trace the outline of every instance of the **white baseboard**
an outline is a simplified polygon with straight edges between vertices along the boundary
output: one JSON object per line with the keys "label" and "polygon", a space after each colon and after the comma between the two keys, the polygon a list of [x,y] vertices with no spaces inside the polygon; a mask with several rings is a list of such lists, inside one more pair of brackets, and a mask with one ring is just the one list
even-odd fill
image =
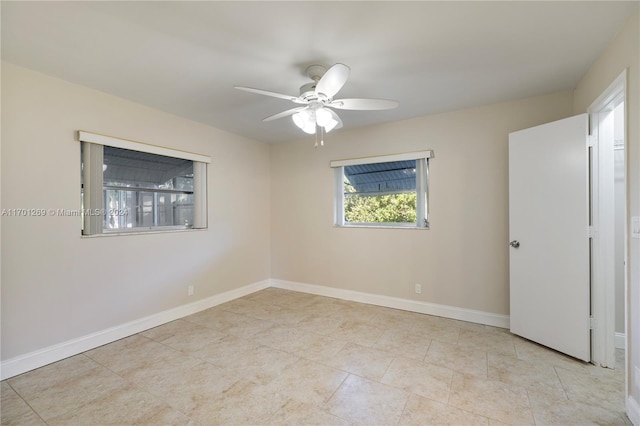
{"label": "white baseboard", "polygon": [[0,363],[0,379],[3,380],[86,351],[123,338],[166,323],[201,311],[269,287],[271,281],[265,280],[222,293],[185,305],[174,308],[117,326],[61,343],[22,355],[7,360]]}
{"label": "white baseboard", "polygon": [[270,279],[271,286],[283,289],[291,290],[346,300],[426,314],[504,328],[509,328],[509,316],[468,309],[413,300],[340,289],[331,287],[274,279]]}
{"label": "white baseboard", "polygon": [[627,409],[626,413],[629,418],[634,426],[640,426],[640,406],[637,401],[635,401],[630,395],[627,399],[626,409]]}
{"label": "white baseboard", "polygon": [[615,348],[618,349],[625,349],[626,347],[626,337],[625,333],[617,333],[616,331],[615,336]]}

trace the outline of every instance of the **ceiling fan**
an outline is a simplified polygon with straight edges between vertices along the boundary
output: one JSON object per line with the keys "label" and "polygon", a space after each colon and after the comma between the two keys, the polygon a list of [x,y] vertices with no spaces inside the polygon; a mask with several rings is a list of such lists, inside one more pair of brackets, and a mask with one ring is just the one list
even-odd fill
{"label": "ceiling fan", "polygon": [[234,88],[249,92],[288,100],[300,106],[272,115],[262,120],[266,122],[292,115],[294,124],[308,134],[324,133],[342,127],[342,121],[333,109],[352,110],[381,110],[392,109],[398,107],[398,102],[390,100],[357,98],[337,99],[333,98],[343,86],[348,78],[350,71],[349,67],[341,63],[337,63],[328,69],[319,65],[312,65],[307,68],[306,73],[313,81],[300,87],[300,95],[296,97],[264,90],[241,86],[234,86]]}

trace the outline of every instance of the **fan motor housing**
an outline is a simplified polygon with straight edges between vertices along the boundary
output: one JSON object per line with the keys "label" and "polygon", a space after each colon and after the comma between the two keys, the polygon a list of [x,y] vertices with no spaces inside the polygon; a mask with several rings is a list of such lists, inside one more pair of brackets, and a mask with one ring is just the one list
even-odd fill
{"label": "fan motor housing", "polygon": [[317,82],[313,82],[302,85],[300,88],[300,97],[306,100],[309,100],[316,97],[315,93],[316,85],[317,87]]}

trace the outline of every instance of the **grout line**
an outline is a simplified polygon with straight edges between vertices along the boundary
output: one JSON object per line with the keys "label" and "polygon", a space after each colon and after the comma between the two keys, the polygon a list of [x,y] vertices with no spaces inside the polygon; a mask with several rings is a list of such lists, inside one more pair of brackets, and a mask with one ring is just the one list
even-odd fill
{"label": "grout line", "polygon": [[410,399],[413,394],[411,393],[410,392],[406,400],[397,422],[396,421],[396,426],[398,426],[403,417]]}
{"label": "grout line", "polygon": [[4,381],[12,390],[25,404],[37,417],[41,419],[44,424],[47,424],[42,416],[36,411],[34,407],[30,404],[29,403],[7,380]]}
{"label": "grout line", "polygon": [[[333,397],[351,375],[352,374],[347,372],[347,373],[345,377],[342,381],[336,388],[329,397],[326,398],[323,402],[323,406],[327,406],[326,405]],[[330,413],[330,414],[334,415],[331,413]]]}
{"label": "grout line", "polygon": [[562,389],[566,399],[569,400],[568,394],[565,388],[565,386],[563,382],[558,373],[557,368],[559,368],[560,367],[552,366],[553,369],[559,382],[560,382],[561,386]]}

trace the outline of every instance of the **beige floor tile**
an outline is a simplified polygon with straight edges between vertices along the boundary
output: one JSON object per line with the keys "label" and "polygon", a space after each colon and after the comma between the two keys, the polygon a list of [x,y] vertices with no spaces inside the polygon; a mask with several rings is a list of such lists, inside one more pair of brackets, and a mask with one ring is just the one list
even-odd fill
{"label": "beige floor tile", "polygon": [[255,292],[243,297],[243,299],[249,300],[257,302],[279,304],[278,302],[285,300],[292,294],[297,293],[287,290],[285,290],[273,287],[271,287]]}
{"label": "beige floor tile", "polygon": [[11,386],[29,405],[46,422],[54,418],[77,409],[125,385],[126,381],[108,369],[90,360],[85,355],[78,355],[62,361],[24,374],[13,378],[8,381]]}
{"label": "beige floor tile", "polygon": [[269,319],[276,324],[294,327],[298,327],[299,324],[307,320],[314,315],[298,307],[283,306],[276,316]]}
{"label": "beige floor tile", "polygon": [[162,361],[174,360],[183,356],[179,351],[140,335],[135,335],[86,352],[87,356],[96,362],[106,367],[124,377],[134,373],[138,370],[150,367]]}
{"label": "beige floor tile", "polygon": [[608,425],[612,426],[617,425],[624,426],[625,424],[622,414],[614,411],[610,411],[598,406],[590,404],[584,404],[566,399],[560,400],[547,393],[543,393],[534,391],[528,391],[529,397],[536,423],[540,425],[564,425],[568,426],[575,425]]}
{"label": "beige floor tile", "polygon": [[436,317],[424,316],[417,321],[411,329],[412,333],[420,335],[428,339],[452,344],[456,344],[459,338],[460,328],[443,322],[440,318]]}
{"label": "beige floor tile", "polygon": [[311,361],[305,359],[301,359],[287,368],[283,373],[271,381],[267,387],[275,392],[279,392],[293,399],[298,401],[315,405],[320,405],[326,402],[347,377],[348,373]]}
{"label": "beige floor tile", "polygon": [[223,333],[243,337],[252,337],[259,333],[268,329],[274,325],[272,322],[247,316],[243,316],[244,318],[240,321],[236,323],[232,322],[227,324],[218,331]]}
{"label": "beige floor tile", "polygon": [[177,334],[188,332],[194,329],[201,328],[202,326],[182,319],[178,319],[147,330],[140,333],[138,335],[160,342]]}
{"label": "beige floor tile", "polygon": [[344,321],[349,321],[369,323],[375,320],[379,313],[381,308],[377,306],[365,304],[350,301],[336,300],[333,302],[337,308],[331,315],[339,318]]}
{"label": "beige floor tile", "polygon": [[402,390],[357,376],[350,375],[326,404],[327,410],[332,414],[358,425],[397,425],[408,398],[408,394]]}
{"label": "beige floor tile", "polygon": [[225,334],[230,334],[245,337],[249,337],[267,329],[274,325],[270,321],[262,320],[249,316],[221,309],[223,305],[183,318],[184,320],[205,326],[219,331]]}
{"label": "beige floor tile", "polygon": [[298,426],[302,425],[309,426],[348,426],[351,424],[345,420],[331,414],[314,405],[303,403],[299,401],[291,400],[273,416],[269,420],[266,424],[270,426],[282,425],[285,426]]}
{"label": "beige floor tile", "polygon": [[335,368],[354,374],[374,380],[380,380],[395,357],[387,352],[374,349],[352,343],[347,343],[335,356],[319,361]]}
{"label": "beige floor tile", "polygon": [[589,364],[560,353],[541,345],[519,337],[516,337],[514,342],[518,359],[527,361],[536,362],[573,371],[584,372],[588,369]]}
{"label": "beige floor tile", "polygon": [[489,420],[485,417],[474,414],[448,405],[415,395],[411,395],[408,401],[398,425],[403,426],[408,426],[413,425],[417,426],[430,425],[449,425],[453,426],[468,425],[489,426]]}
{"label": "beige floor tile", "polygon": [[[225,370],[212,364],[196,359],[185,358],[184,362],[160,364],[154,371],[146,371],[142,374],[128,378],[129,381],[139,387],[158,396],[172,395],[178,393],[184,393],[185,388],[190,388],[196,386],[200,383],[209,383],[209,379],[214,378],[217,385],[220,386],[223,381]],[[238,380],[237,378],[226,385],[229,386]]]}
{"label": "beige floor tile", "polygon": [[426,316],[421,314],[390,308],[379,307],[375,316],[368,323],[381,329],[388,330],[398,330],[405,333],[411,330],[411,329],[417,321]]}
{"label": "beige floor tile", "polygon": [[189,413],[206,405],[211,401],[215,402],[224,398],[225,393],[240,380],[233,372],[203,362],[191,368],[180,371],[167,371],[165,375],[158,377],[154,380],[143,383],[144,389],[162,399],[169,405],[183,413]]}
{"label": "beige floor tile", "polygon": [[472,348],[498,354],[516,357],[515,344],[514,345],[515,339],[512,335],[504,333],[496,333],[492,332],[461,329],[458,339],[458,345],[465,347]]}
{"label": "beige floor tile", "polygon": [[397,355],[422,361],[424,359],[430,344],[431,340],[421,335],[397,329],[387,329],[375,343],[372,347],[378,349]]}
{"label": "beige floor tile", "polygon": [[202,400],[190,411],[186,413],[196,425],[262,425],[267,423],[272,416],[286,405],[289,399],[282,394],[273,392],[265,387],[254,383],[238,381],[217,398]]}
{"label": "beige floor tile", "polygon": [[254,343],[286,351],[290,348],[296,345],[297,341],[304,337],[306,333],[292,326],[276,324],[270,328],[260,332],[252,337],[251,339]]}
{"label": "beige floor tile", "polygon": [[299,359],[297,356],[278,350],[264,346],[259,346],[255,350],[235,359],[225,367],[230,374],[234,374],[238,378],[263,385],[268,383],[281,374]]}
{"label": "beige floor tile", "polygon": [[606,377],[594,375],[587,373],[571,371],[556,367],[556,371],[568,398],[573,401],[585,404],[599,406],[605,409],[618,412],[624,410],[624,383],[611,377]]}
{"label": "beige floor tile", "polygon": [[364,322],[352,320],[345,320],[329,335],[335,339],[344,340],[364,346],[371,346],[383,335],[383,330]]}
{"label": "beige floor tile", "polygon": [[12,416],[8,414],[0,412],[0,424],[10,426],[34,426],[47,425],[35,412],[31,411],[17,416]]}
{"label": "beige floor tile", "polygon": [[145,388],[149,386],[154,385],[165,380],[169,377],[178,376],[204,361],[184,355],[180,355],[167,359],[163,359],[142,365],[135,369],[129,369],[119,374],[130,382]]}
{"label": "beige floor tile", "polygon": [[323,335],[332,335],[344,322],[339,318],[330,316],[323,314],[316,314],[309,312],[307,316],[303,320],[296,324],[296,328],[306,333],[313,333]]}
{"label": "beige floor tile", "polygon": [[[280,306],[290,308],[298,308],[304,310],[316,310],[316,307],[323,308],[331,306],[335,307],[335,303],[337,299],[300,292],[295,291],[281,290],[283,292],[274,303]],[[327,310],[327,312],[336,312],[333,308]]]}
{"label": "beige floor tile", "polygon": [[250,300],[244,298],[240,298],[226,303],[219,306],[223,309],[232,312],[263,320],[271,320],[278,317],[283,308],[277,304],[259,302]]}
{"label": "beige floor tile", "polygon": [[239,314],[234,314],[221,308],[222,304],[214,307],[186,316],[180,319],[182,320],[205,326],[212,328],[216,328],[215,325],[220,322],[225,318],[225,315],[237,315]]}
{"label": "beige floor tile", "polygon": [[110,392],[75,410],[49,420],[48,425],[123,425],[127,424],[170,425],[186,425],[190,423],[190,419],[186,416],[151,394],[137,388],[131,384],[127,384]]}
{"label": "beige floor tile", "polygon": [[458,373],[454,373],[449,401],[449,405],[509,424],[520,425],[530,425],[534,424],[533,414],[529,406],[528,394],[524,388],[499,382],[486,380],[471,376]]}
{"label": "beige floor tile", "polygon": [[79,354],[62,360],[11,378],[7,380],[7,384],[20,395],[23,399],[28,400],[33,398],[56,387],[101,369],[100,365],[83,354]]}
{"label": "beige floor tile", "polygon": [[45,425],[44,421],[40,418],[16,392],[11,388],[7,382],[1,382],[0,422],[1,425]]}
{"label": "beige floor tile", "polygon": [[256,350],[261,346],[246,338],[231,335],[224,338],[206,345],[197,350],[190,353],[190,356],[213,364],[220,367],[226,367]]}
{"label": "beige floor tile", "polygon": [[450,369],[399,356],[394,359],[382,378],[381,382],[430,399],[436,401],[443,403],[447,403],[451,386],[453,371]]}
{"label": "beige floor tile", "polygon": [[442,366],[461,373],[472,375],[482,378],[486,378],[488,369],[487,352],[483,350],[476,349],[472,347],[465,347],[441,342],[433,340],[425,357],[425,362],[427,362]]}
{"label": "beige floor tile", "polygon": [[440,323],[460,328],[462,330],[467,330],[481,332],[486,332],[487,330],[486,325],[471,322],[453,319],[447,318],[439,317]]}
{"label": "beige floor tile", "polygon": [[141,334],[181,352],[191,352],[198,349],[207,344],[219,340],[227,335],[216,330],[186,321],[178,320],[163,326],[158,327]]}
{"label": "beige floor tile", "polygon": [[[489,426],[518,426],[512,424],[506,423],[493,419],[490,418],[489,421]],[[558,425],[556,426],[560,426],[562,425]],[[563,424],[562,426],[564,426]]]}
{"label": "beige floor tile", "polygon": [[332,358],[345,347],[347,343],[346,341],[335,339],[331,337],[310,333],[306,333],[303,337],[292,344],[287,349],[283,349],[305,359],[326,363],[326,360]]}
{"label": "beige floor tile", "polygon": [[489,352],[488,357],[488,379],[498,381],[523,387],[528,389],[547,393],[562,401],[567,398],[559,378],[553,366],[546,364],[521,360],[509,356],[497,355]]}
{"label": "beige floor tile", "polygon": [[313,316],[335,317],[340,320],[344,320],[343,314],[345,310],[345,306],[342,302],[335,299],[327,298],[319,296],[314,296],[307,301],[302,301],[298,304],[298,308],[303,310]]}

